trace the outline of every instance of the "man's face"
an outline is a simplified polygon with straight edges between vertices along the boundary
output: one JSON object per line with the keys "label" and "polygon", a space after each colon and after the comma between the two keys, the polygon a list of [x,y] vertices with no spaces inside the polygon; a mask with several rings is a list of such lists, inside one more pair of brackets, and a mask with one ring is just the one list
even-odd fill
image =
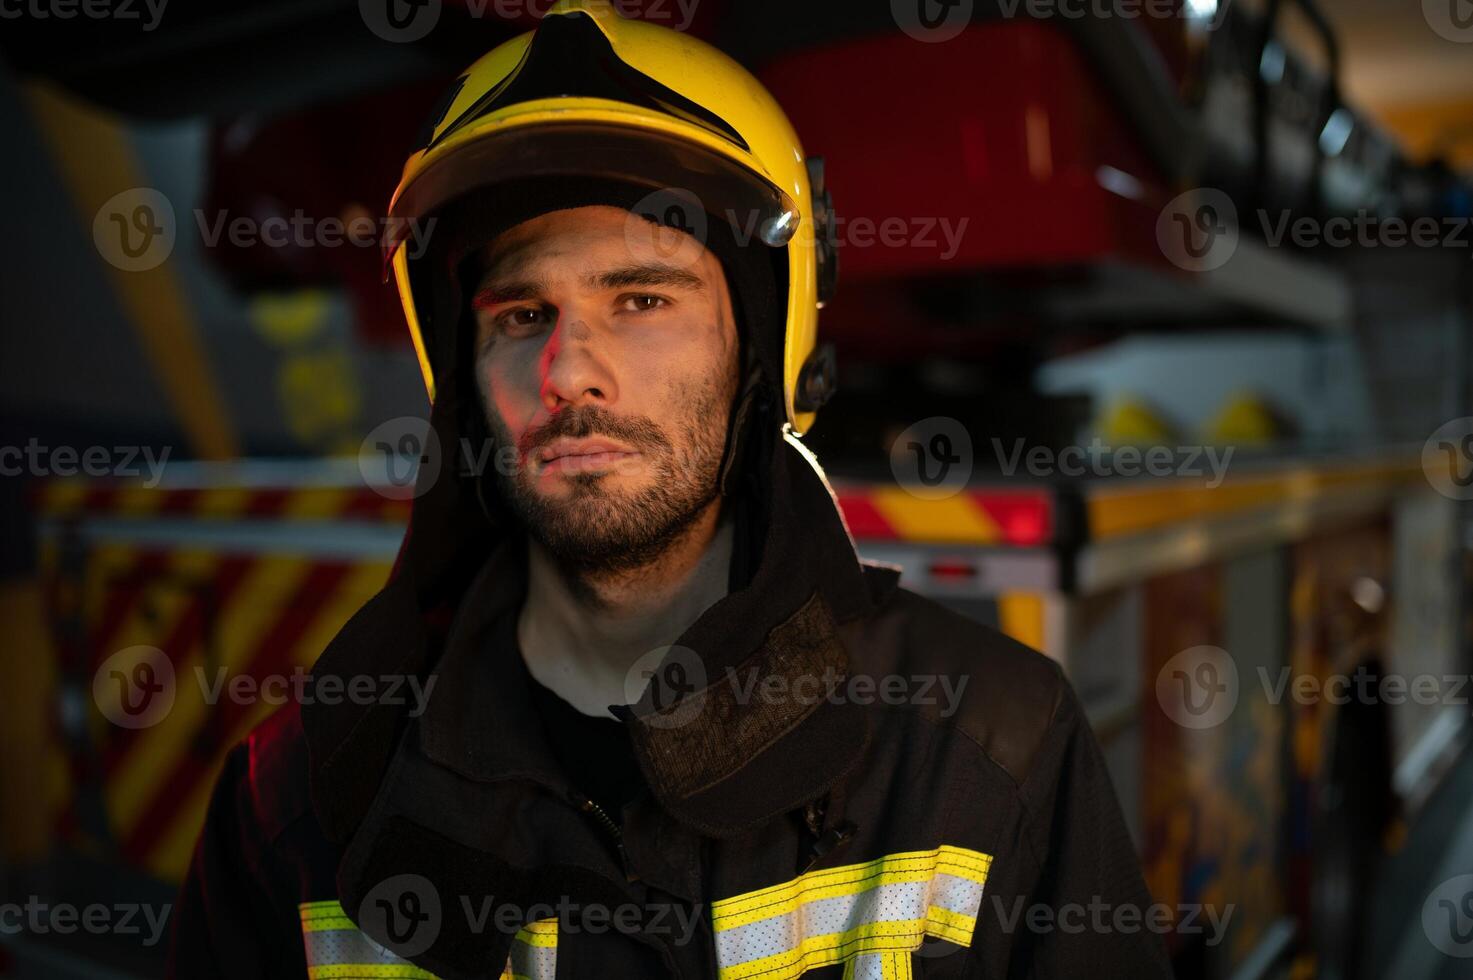
{"label": "man's face", "polygon": [[488,421],[499,445],[517,447],[515,471],[497,473],[501,490],[533,534],[557,556],[586,569],[630,568],[651,559],[713,504],[738,375],[738,342],[730,296],[720,262],[692,238],[612,207],[580,207],[539,216],[506,231],[486,248],[472,302],[476,327],[476,374]]}

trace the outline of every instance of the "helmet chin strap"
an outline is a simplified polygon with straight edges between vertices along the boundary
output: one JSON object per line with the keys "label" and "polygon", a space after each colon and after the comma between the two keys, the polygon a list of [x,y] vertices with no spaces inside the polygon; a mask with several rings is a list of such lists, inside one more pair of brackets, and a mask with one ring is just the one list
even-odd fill
{"label": "helmet chin strap", "polygon": [[750,436],[754,426],[761,426],[766,413],[763,401],[769,390],[760,364],[754,359],[749,359],[742,384],[734,402],[728,429],[724,454],[718,473],[717,486],[719,495],[725,499],[739,490],[739,480],[743,474],[741,464],[751,441]]}

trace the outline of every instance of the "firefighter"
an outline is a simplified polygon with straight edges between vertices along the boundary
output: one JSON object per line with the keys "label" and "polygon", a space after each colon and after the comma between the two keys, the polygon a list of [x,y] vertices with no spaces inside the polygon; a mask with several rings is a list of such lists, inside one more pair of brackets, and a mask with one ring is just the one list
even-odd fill
{"label": "firefighter", "polygon": [[619,17],[607,4],[561,0],[533,32],[498,46],[461,76],[406,168],[391,205],[389,258],[431,397],[435,452],[424,455],[409,529],[391,580],[336,636],[313,671],[314,690],[382,694],[307,698],[278,712],[228,755],[174,918],[170,973],[178,977],[911,977],[1151,977],[1168,975],[1160,938],[1144,926],[1149,896],[1102,758],[1076,697],[1054,661],[899,587],[894,569],[861,563],[819,466],[798,440],[832,386],[832,364],[815,342],[817,309],[834,284],[830,202],[782,111],[753,77],[709,46],[665,28]]}

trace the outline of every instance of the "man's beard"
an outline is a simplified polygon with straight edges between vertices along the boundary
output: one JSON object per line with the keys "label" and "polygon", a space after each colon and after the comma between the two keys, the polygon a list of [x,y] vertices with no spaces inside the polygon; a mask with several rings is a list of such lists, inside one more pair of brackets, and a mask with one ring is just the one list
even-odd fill
{"label": "man's beard", "polygon": [[[730,398],[711,385],[689,385],[676,392],[675,404],[688,406],[690,412],[677,423],[684,438],[678,447],[652,419],[622,417],[594,405],[560,410],[539,428],[527,431],[517,445],[519,464],[510,475],[497,468],[497,488],[532,536],[567,570],[583,577],[633,570],[655,562],[682,537],[718,496],[718,476],[725,450]],[[527,464],[537,449],[560,437],[583,438],[596,436],[617,439],[639,452],[643,471],[653,479],[643,488],[632,492],[612,489],[603,473],[573,473],[564,477],[568,491],[556,499],[536,492],[535,477]],[[494,411],[487,411],[488,422],[499,445],[511,445],[510,434]]]}

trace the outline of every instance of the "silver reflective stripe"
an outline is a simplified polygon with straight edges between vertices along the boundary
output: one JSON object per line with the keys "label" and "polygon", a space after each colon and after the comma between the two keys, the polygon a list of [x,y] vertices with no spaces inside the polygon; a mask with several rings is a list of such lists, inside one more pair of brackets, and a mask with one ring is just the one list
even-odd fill
{"label": "silver reflective stripe", "polygon": [[717,933],[718,958],[723,967],[733,966],[759,959],[785,949],[794,949],[819,937],[834,937],[834,943],[856,943],[862,935],[878,931],[881,924],[890,923],[905,927],[894,933],[914,940],[914,949],[925,939],[925,923],[931,905],[974,918],[982,900],[983,885],[940,872],[933,879],[881,885],[857,893],[804,902],[792,910]]}
{"label": "silver reflective stripe", "polygon": [[933,889],[929,899],[929,904],[962,915],[974,918],[981,904],[984,887],[982,883],[960,877],[944,872],[939,872],[933,880]]}
{"label": "silver reflective stripe", "polygon": [[354,928],[321,930],[303,933],[310,976],[314,978],[346,975],[328,968],[351,965],[400,966],[417,972],[373,972],[373,976],[415,977],[426,978],[434,976],[389,951],[358,930]]}
{"label": "silver reflective stripe", "polygon": [[535,923],[519,931],[510,951],[507,972],[503,975],[519,980],[554,980],[556,971],[557,938],[556,918]]}
{"label": "silver reflective stripe", "polygon": [[845,962],[845,980],[904,980],[911,976],[910,956],[929,936],[960,946],[970,945],[992,858],[986,854],[946,845],[933,851],[892,854],[865,863],[811,872],[790,882],[717,902],[712,910],[721,980],[786,980],[821,966]]}
{"label": "silver reflective stripe", "polygon": [[905,952],[867,954],[856,956],[847,961],[841,980],[912,980],[913,975],[910,954]]}

